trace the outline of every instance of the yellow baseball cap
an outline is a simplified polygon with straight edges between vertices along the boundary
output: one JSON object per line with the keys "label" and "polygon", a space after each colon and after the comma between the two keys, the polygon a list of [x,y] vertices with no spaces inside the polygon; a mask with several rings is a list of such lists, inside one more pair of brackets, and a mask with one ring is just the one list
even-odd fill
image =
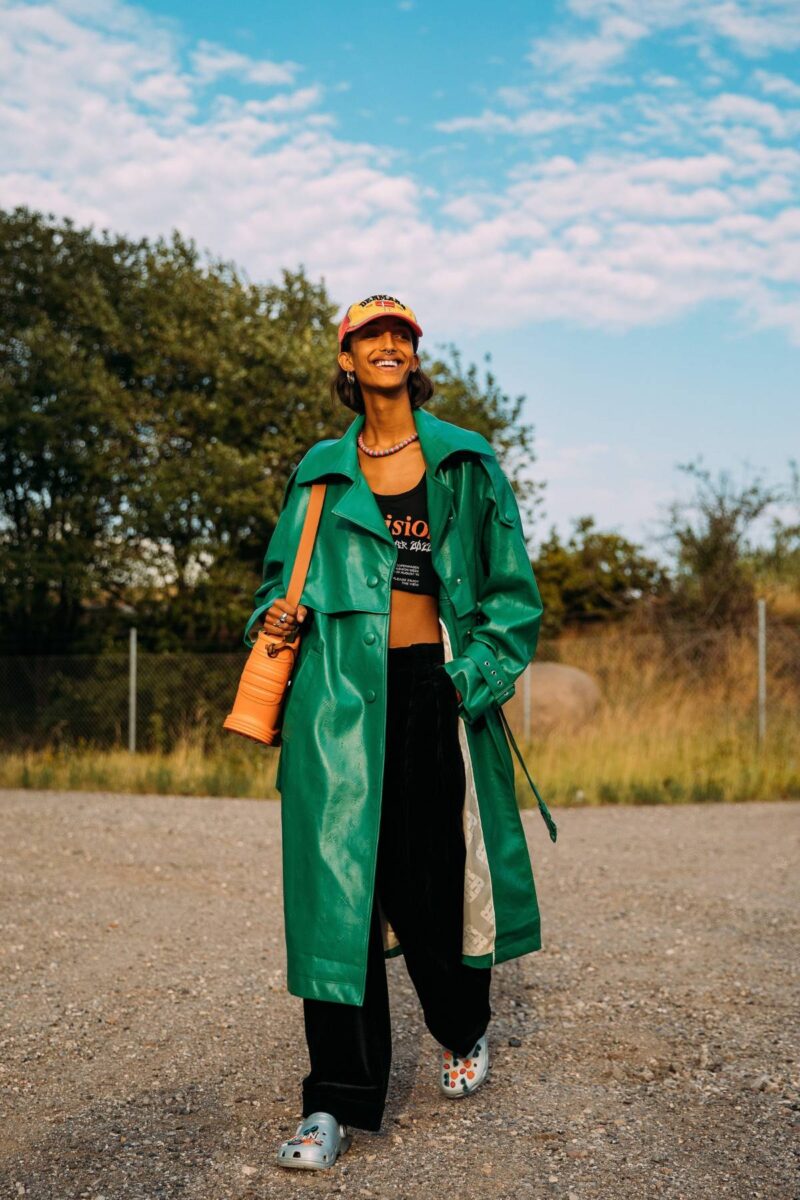
{"label": "yellow baseball cap", "polygon": [[389,315],[395,316],[409,324],[417,336],[421,337],[423,332],[413,311],[394,297],[383,295],[372,295],[350,306],[339,326],[338,341],[340,348],[346,335],[377,318]]}

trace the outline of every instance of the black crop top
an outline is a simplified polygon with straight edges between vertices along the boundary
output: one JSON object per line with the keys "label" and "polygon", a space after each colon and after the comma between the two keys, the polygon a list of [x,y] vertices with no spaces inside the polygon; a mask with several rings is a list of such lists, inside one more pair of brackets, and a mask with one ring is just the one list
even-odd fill
{"label": "black crop top", "polygon": [[425,479],[424,473],[417,485],[408,491],[388,495],[373,493],[398,550],[398,554],[391,582],[391,588],[431,595],[439,595],[439,580],[432,566]]}

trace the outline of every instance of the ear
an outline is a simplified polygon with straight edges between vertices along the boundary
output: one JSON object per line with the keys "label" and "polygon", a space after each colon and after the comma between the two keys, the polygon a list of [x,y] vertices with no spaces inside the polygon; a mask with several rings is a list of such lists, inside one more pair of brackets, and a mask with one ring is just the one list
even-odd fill
{"label": "ear", "polygon": [[347,371],[354,371],[354,361],[351,353],[344,351],[338,354],[338,363],[342,370]]}

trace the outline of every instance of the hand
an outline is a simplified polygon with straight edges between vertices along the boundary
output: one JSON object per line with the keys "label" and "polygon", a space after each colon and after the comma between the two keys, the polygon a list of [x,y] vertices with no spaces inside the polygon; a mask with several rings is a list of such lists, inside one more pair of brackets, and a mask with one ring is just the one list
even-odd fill
{"label": "hand", "polygon": [[437,678],[446,677],[448,680],[448,688],[452,687],[457,697],[458,703],[461,703],[462,699],[461,693],[450,678],[447,672],[443,668],[440,664],[436,669],[435,673]]}
{"label": "hand", "polygon": [[[307,609],[303,604],[297,606],[296,610],[290,605],[285,598],[278,598],[272,604],[265,614],[261,628],[262,631],[274,636],[285,636],[292,633],[306,617]],[[282,614],[287,614],[286,619],[281,622],[280,618]]]}

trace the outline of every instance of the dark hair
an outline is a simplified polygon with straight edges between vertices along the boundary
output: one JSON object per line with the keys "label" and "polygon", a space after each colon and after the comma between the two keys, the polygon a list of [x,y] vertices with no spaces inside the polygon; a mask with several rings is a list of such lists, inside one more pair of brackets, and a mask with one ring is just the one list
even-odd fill
{"label": "dark hair", "polygon": [[[357,377],[352,384],[348,381],[346,372],[337,364],[329,386],[333,402],[337,400],[356,413],[365,413],[365,407]],[[419,368],[411,373],[408,378],[408,390],[412,410],[420,407],[430,399],[434,392],[434,382]],[[349,350],[350,335],[346,335],[340,349],[344,351]],[[417,352],[418,338],[413,336],[414,353]]]}

